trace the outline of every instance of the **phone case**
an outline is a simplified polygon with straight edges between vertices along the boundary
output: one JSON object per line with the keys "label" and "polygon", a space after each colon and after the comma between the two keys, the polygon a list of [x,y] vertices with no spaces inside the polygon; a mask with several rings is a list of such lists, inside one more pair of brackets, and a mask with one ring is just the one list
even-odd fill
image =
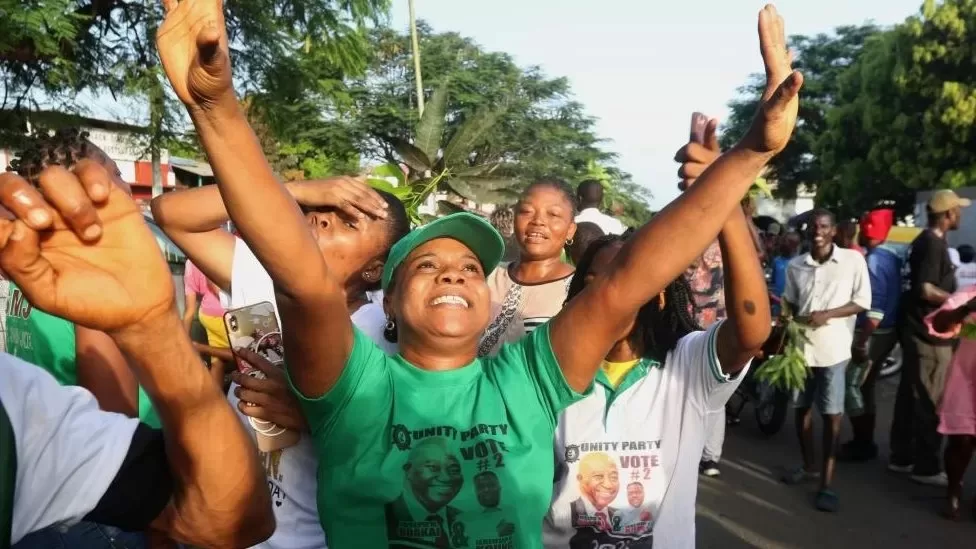
{"label": "phone case", "polygon": [[238,356],[238,351],[243,348],[255,351],[263,356],[276,366],[282,367],[284,363],[284,353],[280,329],[273,304],[269,302],[261,302],[256,304],[225,312],[224,321],[231,349],[235,356],[238,368],[243,373],[247,374],[252,368]]}

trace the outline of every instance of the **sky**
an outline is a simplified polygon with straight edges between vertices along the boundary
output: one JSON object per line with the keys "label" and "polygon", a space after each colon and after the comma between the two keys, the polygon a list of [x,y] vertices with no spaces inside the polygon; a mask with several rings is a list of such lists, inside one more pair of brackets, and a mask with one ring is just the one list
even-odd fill
{"label": "sky", "polygon": [[[658,209],[677,196],[675,152],[687,139],[691,112],[700,111],[724,121],[728,102],[751,73],[762,72],[763,66],[758,50],[757,13],[766,2],[755,0],[534,0],[414,0],[418,19],[426,20],[436,31],[454,31],[472,38],[487,50],[508,52],[520,66],[538,65],[551,77],[566,76],[570,81],[576,98],[597,121],[597,134],[608,141],[604,148],[619,154],[618,165],[653,192],[652,209]],[[872,21],[883,26],[897,23],[918,12],[922,0],[781,0],[775,4],[785,19],[787,35],[829,32],[836,26]],[[408,0],[395,0],[390,25],[404,29],[409,25]]]}

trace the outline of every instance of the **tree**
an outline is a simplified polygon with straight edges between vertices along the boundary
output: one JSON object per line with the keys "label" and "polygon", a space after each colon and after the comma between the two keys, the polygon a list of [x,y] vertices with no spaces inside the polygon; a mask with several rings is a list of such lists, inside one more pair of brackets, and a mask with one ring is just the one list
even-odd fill
{"label": "tree", "polygon": [[[468,145],[451,153],[465,152],[446,163],[456,176],[462,167],[490,167],[495,186],[482,189],[496,194],[501,190],[499,177],[516,182],[515,189],[537,177],[556,176],[575,183],[585,178],[589,166],[595,162],[613,169],[614,155],[601,149],[603,142],[595,135],[593,119],[585,114],[582,105],[572,99],[568,81],[563,78],[547,78],[539,67],[520,68],[504,53],[485,52],[470,39],[454,33],[435,33],[423,22],[418,22],[428,111],[439,87],[446,86],[447,91],[439,133],[440,143],[449,144],[465,132]],[[374,56],[364,77],[351,82],[349,91],[357,106],[357,126],[364,129],[368,137],[361,147],[365,154],[389,162],[406,160],[394,144],[413,141],[418,122],[408,34],[386,29],[375,29],[370,36]],[[619,196],[641,218],[647,218],[646,190],[630,182],[629,176],[614,169],[615,180],[626,181],[628,194]],[[473,195],[477,189],[459,193]],[[460,156],[464,157],[464,166],[458,164]],[[436,157],[437,149],[427,152]]]}
{"label": "tree", "polygon": [[[790,38],[790,47],[796,57],[794,67],[804,73],[804,84],[796,128],[790,142],[785,149],[769,163],[765,178],[776,182],[777,194],[786,198],[794,198],[802,185],[814,189],[830,174],[825,174],[814,152],[816,140],[826,128],[826,112],[836,101],[839,76],[857,59],[866,40],[880,31],[876,26],[870,24],[859,26],[845,26],[836,28],[833,34],[820,34],[811,37],[799,35]],[[730,102],[730,116],[723,129],[722,142],[723,148],[729,147],[743,136],[752,122],[766,78],[758,74],[752,76],[749,82],[738,90],[740,97]]]}
{"label": "tree", "polygon": [[947,0],[941,3],[927,0],[919,13],[876,40],[843,80],[843,102],[830,116],[829,130],[817,147],[838,174],[823,189],[823,199],[847,207],[864,208],[881,199],[894,200],[901,214],[910,213],[916,191],[937,188],[954,188],[976,184],[976,50],[976,3],[972,0]]}
{"label": "tree", "polygon": [[[154,44],[155,29],[162,18],[161,2],[154,0],[0,0],[0,74],[6,87],[0,110],[30,110],[42,102],[59,102],[64,110],[76,112],[84,109],[72,100],[82,90],[143,99],[149,106],[151,131],[155,143],[183,128],[182,109],[168,101],[157,66]],[[368,55],[363,31],[367,23],[379,23],[386,15],[390,0],[236,0],[224,6],[237,80],[244,93],[269,93],[268,83],[280,83],[277,77],[304,62],[304,78],[288,84],[294,88],[297,82],[309,86],[317,74],[311,67],[355,72],[363,69]]]}

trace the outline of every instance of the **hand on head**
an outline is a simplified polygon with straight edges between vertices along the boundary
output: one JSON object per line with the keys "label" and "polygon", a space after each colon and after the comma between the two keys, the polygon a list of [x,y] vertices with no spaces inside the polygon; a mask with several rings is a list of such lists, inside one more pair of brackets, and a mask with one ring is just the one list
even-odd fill
{"label": "hand on head", "polygon": [[0,219],[0,266],[19,287],[32,304],[49,313],[93,329],[111,332],[133,325],[156,315],[173,311],[173,283],[168,269],[155,240],[136,204],[118,187],[104,167],[90,160],[82,160],[70,171],[60,166],[47,167],[40,175],[38,190],[15,173],[0,174],[0,203],[14,215],[15,220]]}
{"label": "hand on head", "polygon": [[389,205],[377,192],[365,182],[365,178],[340,176],[319,180],[300,181],[288,183],[288,188],[296,202],[303,206],[312,208],[321,207],[333,207],[354,218],[364,218],[368,216],[383,219],[387,218]]}

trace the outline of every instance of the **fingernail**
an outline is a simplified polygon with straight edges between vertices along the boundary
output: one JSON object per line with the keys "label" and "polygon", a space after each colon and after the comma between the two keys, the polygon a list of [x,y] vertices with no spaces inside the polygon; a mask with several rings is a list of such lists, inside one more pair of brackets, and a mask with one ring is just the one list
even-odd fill
{"label": "fingernail", "polygon": [[83,231],[83,238],[87,240],[92,240],[97,238],[101,235],[102,231],[101,227],[98,225],[92,225]]}
{"label": "fingernail", "polygon": [[28,218],[31,223],[38,226],[43,225],[50,221],[50,216],[45,210],[41,209],[32,209],[28,214]]}
{"label": "fingernail", "polygon": [[100,183],[94,183],[91,188],[91,194],[94,195],[92,198],[102,198],[108,195],[108,191],[104,184]]}

